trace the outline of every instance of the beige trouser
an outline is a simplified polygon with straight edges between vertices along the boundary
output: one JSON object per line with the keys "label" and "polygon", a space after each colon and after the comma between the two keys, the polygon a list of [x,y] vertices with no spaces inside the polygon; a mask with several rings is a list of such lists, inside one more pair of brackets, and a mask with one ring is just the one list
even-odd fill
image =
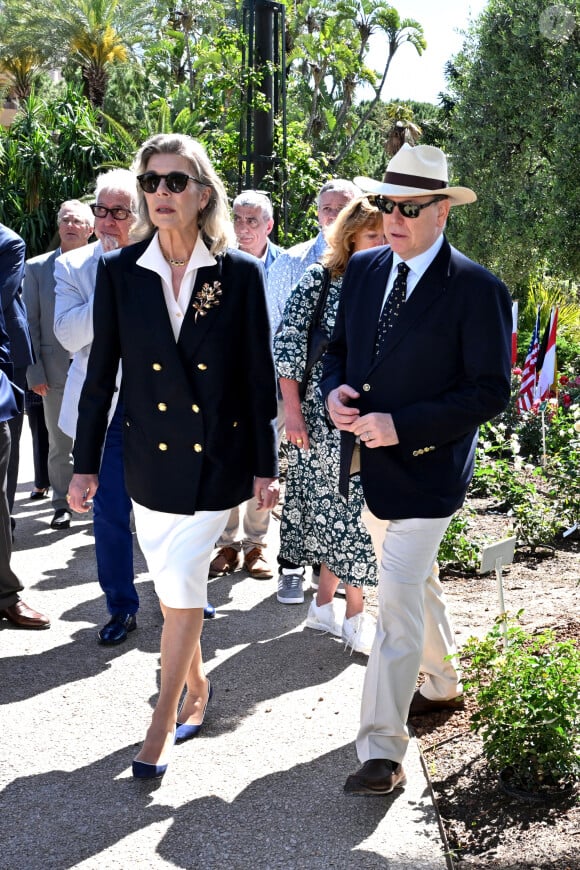
{"label": "beige trouser", "polygon": [[[265,548],[266,544],[265,540],[268,533],[271,511],[257,510],[257,500],[253,497],[241,505],[232,509],[225,530],[216,544],[217,548],[230,547],[238,551],[242,549],[246,553],[255,547]],[[284,411],[283,402],[279,399],[278,404],[277,431],[279,444],[284,428]],[[243,528],[243,539],[239,539],[241,513],[244,509]]]}
{"label": "beige trouser", "polygon": [[361,708],[361,721],[356,743],[359,759],[364,762],[372,758],[386,758],[397,763],[403,760],[409,739],[406,722],[419,671],[423,671],[427,679],[421,693],[432,699],[449,699],[461,693],[458,671],[446,656],[456,654],[456,648],[435,560],[440,543],[451,518],[428,518],[381,521],[365,509],[361,516],[371,535],[379,566],[379,610],[376,634],[365,676]]}

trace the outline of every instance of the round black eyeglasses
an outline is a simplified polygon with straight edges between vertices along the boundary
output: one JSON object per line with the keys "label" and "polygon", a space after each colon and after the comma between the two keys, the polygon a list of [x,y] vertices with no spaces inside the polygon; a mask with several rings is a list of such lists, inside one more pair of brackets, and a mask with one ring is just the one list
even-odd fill
{"label": "round black eyeglasses", "polygon": [[90,207],[94,216],[100,218],[105,218],[109,213],[115,220],[122,221],[126,220],[133,214],[131,210],[121,207],[108,208],[102,205],[96,204],[91,204]]}

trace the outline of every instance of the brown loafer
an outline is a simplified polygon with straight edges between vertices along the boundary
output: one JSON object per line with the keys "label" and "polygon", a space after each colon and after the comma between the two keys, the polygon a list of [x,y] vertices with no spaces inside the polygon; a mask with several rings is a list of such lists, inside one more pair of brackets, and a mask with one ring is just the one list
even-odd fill
{"label": "brown loafer", "polygon": [[272,578],[273,574],[272,570],[265,559],[261,547],[255,547],[246,553],[245,552],[243,568],[251,577],[259,579],[265,579]]}
{"label": "brown loafer", "polygon": [[464,699],[462,695],[450,699],[440,700],[435,700],[429,699],[420,693],[419,688],[414,692],[409,711],[409,717],[423,716],[436,711],[455,711],[464,709]]}
{"label": "brown loafer", "polygon": [[234,572],[239,566],[239,559],[240,555],[238,551],[231,547],[222,547],[218,552],[210,564],[209,573],[209,577],[217,577],[226,575]]}
{"label": "brown loafer", "polygon": [[4,609],[0,610],[0,619],[6,619],[18,627],[28,629],[46,629],[50,627],[50,621],[48,617],[32,609],[19,599],[16,603]]}
{"label": "brown loafer", "polygon": [[396,788],[402,788],[406,783],[406,777],[402,765],[387,759],[369,759],[358,771],[347,778],[344,788],[345,793],[349,794],[382,795],[390,794]]}

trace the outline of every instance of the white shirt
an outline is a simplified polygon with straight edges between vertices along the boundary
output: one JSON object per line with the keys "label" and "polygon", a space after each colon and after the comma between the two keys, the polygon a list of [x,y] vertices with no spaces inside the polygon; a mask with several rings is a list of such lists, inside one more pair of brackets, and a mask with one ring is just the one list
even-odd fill
{"label": "white shirt", "polygon": [[171,267],[162,253],[157,232],[147,248],[138,260],[137,264],[156,273],[161,279],[164,297],[176,343],[178,341],[183,319],[190,301],[197,274],[197,270],[202,267],[213,266],[217,262],[199,235],[197,239],[181,283],[177,300],[173,291]]}
{"label": "white shirt", "polygon": [[[407,285],[406,300],[408,300],[415,287],[435,258],[439,251],[444,241],[443,232],[436,240],[430,248],[418,255],[405,261],[410,270],[407,276]],[[393,252],[393,259],[391,271],[387,283],[381,311],[392,289],[393,285],[398,273],[398,264],[404,261],[399,255]]]}

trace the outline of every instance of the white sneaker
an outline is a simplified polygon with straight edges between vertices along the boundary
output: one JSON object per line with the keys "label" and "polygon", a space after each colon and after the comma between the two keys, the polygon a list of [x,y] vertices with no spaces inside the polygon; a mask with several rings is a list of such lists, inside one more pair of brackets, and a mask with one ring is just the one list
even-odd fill
{"label": "white sneaker", "polygon": [[357,652],[369,656],[374,639],[376,630],[376,620],[363,611],[348,619],[345,618],[342,627],[342,639],[344,640],[347,650],[350,646],[351,652]]}
{"label": "white sneaker", "polygon": [[342,637],[342,628],[335,613],[333,601],[317,607],[315,599],[311,603],[305,625],[309,628],[326,632],[338,637]]}

